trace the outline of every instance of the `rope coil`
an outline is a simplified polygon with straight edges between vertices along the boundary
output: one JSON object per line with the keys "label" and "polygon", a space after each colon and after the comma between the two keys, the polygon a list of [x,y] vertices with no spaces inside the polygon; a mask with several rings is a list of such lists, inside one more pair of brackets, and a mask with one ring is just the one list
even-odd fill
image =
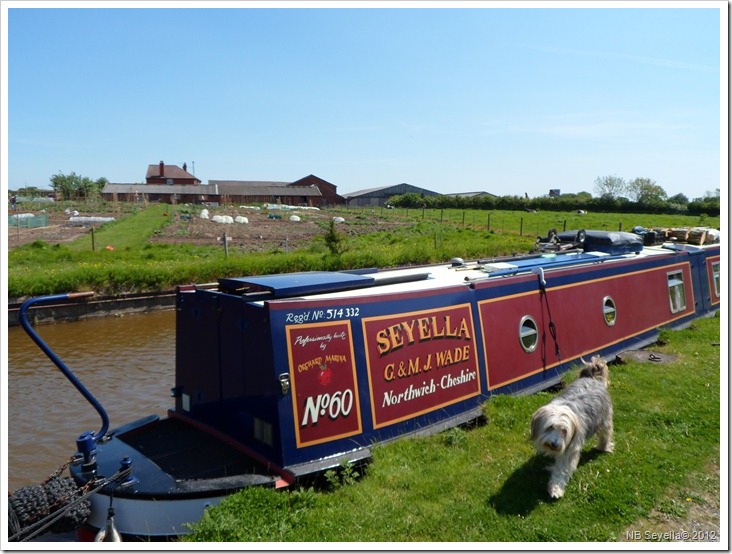
{"label": "rope coil", "polygon": [[72,459],[53,474],[42,485],[30,485],[17,490],[8,497],[8,519],[9,541],[27,541],[45,532],[62,533],[74,530],[84,523],[91,513],[90,496],[111,483],[117,482],[118,486],[132,472],[131,467],[120,470],[111,477],[92,480],[83,487],[79,488],[71,477],[61,478],[60,473],[75,459]]}

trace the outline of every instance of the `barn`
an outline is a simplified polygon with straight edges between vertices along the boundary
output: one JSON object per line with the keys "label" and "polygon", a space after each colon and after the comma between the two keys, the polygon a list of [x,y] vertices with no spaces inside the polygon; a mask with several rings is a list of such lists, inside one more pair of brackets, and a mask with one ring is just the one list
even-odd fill
{"label": "barn", "polygon": [[392,196],[414,193],[424,196],[439,196],[439,193],[411,185],[406,183],[398,184],[398,185],[365,189],[343,195],[349,206],[384,206]]}

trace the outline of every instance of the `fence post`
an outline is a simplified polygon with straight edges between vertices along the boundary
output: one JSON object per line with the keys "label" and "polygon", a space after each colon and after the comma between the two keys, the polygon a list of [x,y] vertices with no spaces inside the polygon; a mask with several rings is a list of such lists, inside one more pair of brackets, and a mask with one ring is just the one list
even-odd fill
{"label": "fence post", "polygon": [[95,251],[95,229],[92,225],[91,230],[91,237],[92,247],[92,251]]}
{"label": "fence post", "polygon": [[618,230],[621,231],[622,231],[622,225],[623,227],[622,220],[619,224],[619,226]]}
{"label": "fence post", "polygon": [[520,220],[520,236],[523,236],[523,217],[521,217]]}

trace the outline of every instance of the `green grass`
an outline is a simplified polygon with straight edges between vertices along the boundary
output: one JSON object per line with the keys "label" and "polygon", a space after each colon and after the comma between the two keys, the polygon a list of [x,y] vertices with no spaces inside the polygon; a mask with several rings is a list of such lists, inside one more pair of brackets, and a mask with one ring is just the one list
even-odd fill
{"label": "green grass", "polygon": [[[151,235],[160,230],[171,221],[174,213],[173,207],[165,204],[151,204],[147,208],[138,210],[130,216],[126,216],[116,221],[105,224],[94,232],[95,249],[102,251],[107,245],[111,245],[116,250],[135,250],[146,244]],[[72,252],[88,252],[91,248],[92,241],[91,233],[86,236],[71,243],[68,248]]]}
{"label": "green grass", "polygon": [[[532,214],[524,212],[490,212],[471,210],[388,210],[384,209],[334,210],[333,214],[345,214],[345,229],[368,225],[376,220],[407,222],[412,224],[395,226],[394,230],[347,237],[340,255],[330,254],[325,241],[327,227],[306,249],[293,252],[244,253],[232,248],[227,258],[221,246],[172,245],[149,240],[173,220],[177,211],[186,207],[152,204],[144,208],[125,205],[116,221],[104,225],[94,231],[94,251],[91,232],[71,243],[53,245],[40,241],[14,249],[8,255],[8,298],[17,298],[36,295],[92,290],[100,294],[168,290],[180,284],[210,282],[223,277],[314,270],[331,270],[423,264],[444,261],[456,256],[471,259],[522,253],[530,250],[537,233],[545,235],[549,228],[576,228],[615,229],[621,225],[627,230],[638,224],[646,226],[691,226],[701,223],[698,217],[619,214],[589,214],[582,216],[552,212]],[[712,218],[704,224],[719,226],[719,218]]]}
{"label": "green grass", "polygon": [[383,208],[366,207],[362,208],[342,208],[338,210],[348,220],[356,214],[366,217],[383,217],[389,219],[397,218],[445,224],[456,227],[467,227],[500,233],[521,234],[532,239],[538,236],[546,236],[549,229],[556,228],[560,233],[564,230],[589,229],[615,231],[630,231],[635,226],[654,228],[704,226],[719,227],[720,217],[671,215],[663,214],[629,214],[591,212],[581,215],[571,212],[557,212],[541,211],[534,213],[522,211],[501,210],[423,209],[402,209],[388,210]]}
{"label": "green grass", "polygon": [[374,448],[373,460],[360,479],[354,479],[351,468],[339,482],[332,473],[325,488],[301,488],[286,492],[252,488],[227,499],[219,506],[209,509],[185,541],[338,542],[496,542],[613,541],[623,539],[625,530],[655,511],[668,512],[680,488],[693,502],[689,476],[703,474],[711,461],[718,461],[720,436],[720,367],[719,316],[695,321],[689,329],[664,334],[669,342],[657,350],[680,356],[671,364],[635,363],[611,366],[611,393],[614,403],[616,452],[600,455],[588,444],[563,499],[551,502],[546,493],[548,460],[535,454],[527,438],[531,413],[554,395],[547,392],[522,397],[494,396],[485,403],[486,425],[470,429],[453,429],[430,437],[402,440]]}

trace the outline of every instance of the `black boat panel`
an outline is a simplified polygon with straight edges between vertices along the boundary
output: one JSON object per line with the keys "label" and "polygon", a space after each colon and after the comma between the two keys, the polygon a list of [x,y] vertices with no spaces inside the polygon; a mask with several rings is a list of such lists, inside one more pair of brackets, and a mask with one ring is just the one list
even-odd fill
{"label": "black boat panel", "polygon": [[[153,498],[166,499],[192,497],[217,493],[225,494],[252,485],[274,486],[280,476],[237,449],[209,434],[175,418],[166,418],[115,437],[99,445],[99,464],[97,476],[112,476],[118,469],[122,459],[127,457],[132,463],[134,481],[115,488],[114,495],[118,497]],[[73,464],[71,470],[78,482],[86,482],[90,476],[81,473],[80,464]]]}

